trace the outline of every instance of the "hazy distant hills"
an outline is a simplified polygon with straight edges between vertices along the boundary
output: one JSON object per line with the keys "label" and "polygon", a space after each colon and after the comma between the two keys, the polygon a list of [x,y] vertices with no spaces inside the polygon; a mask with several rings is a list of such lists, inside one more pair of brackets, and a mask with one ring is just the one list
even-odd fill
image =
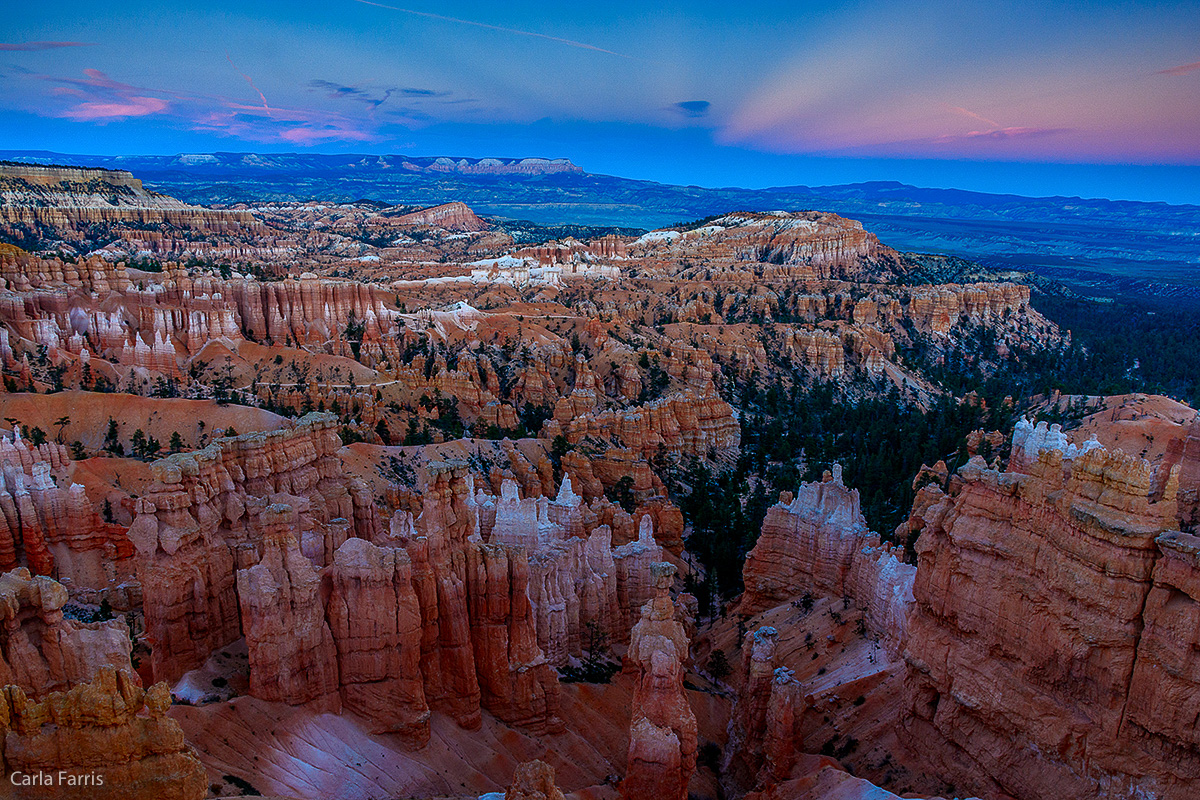
{"label": "hazy distant hills", "polygon": [[1200,299],[1200,206],[1060,197],[1037,198],[949,189],[918,188],[890,181],[831,186],[791,186],[756,189],[683,186],[588,173],[566,159],[481,159],[362,155],[218,153],[165,156],[83,156],[40,151],[0,151],[0,159],[129,169],[149,187],[193,203],[229,203],[271,200],[372,200],[429,205],[461,199],[478,212],[547,224],[613,225],[652,228],[736,210],[821,209],[860,219],[886,243],[901,249],[951,253],[1002,268],[1030,269],[1065,281],[1086,293],[1154,295]]}

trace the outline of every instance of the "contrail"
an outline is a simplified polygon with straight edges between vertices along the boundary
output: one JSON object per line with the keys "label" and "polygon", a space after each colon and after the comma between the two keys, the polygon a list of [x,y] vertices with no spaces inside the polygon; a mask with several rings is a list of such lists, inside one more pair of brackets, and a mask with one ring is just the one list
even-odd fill
{"label": "contrail", "polygon": [[616,52],[585,43],[572,40],[529,31],[500,26],[427,12],[392,6],[370,0],[354,0],[354,2],[432,19],[462,24],[502,32],[542,39],[559,43],[574,47],[598,52],[632,60],[642,60],[632,56]]}
{"label": "contrail", "polygon": [[242,72],[238,69],[227,51],[226,50],[225,54],[229,62],[236,72],[238,72],[241,76],[254,90],[259,96],[262,102],[263,107],[269,116],[272,111],[263,93],[255,85],[252,80],[247,74]]}
{"label": "contrail", "polygon": [[1157,71],[1155,74],[1171,75],[1182,75],[1193,71],[1200,70],[1200,62],[1181,65]]}
{"label": "contrail", "polygon": [[947,104],[946,108],[952,112],[962,114],[990,125],[994,128],[999,129],[1004,127],[1000,123],[962,107]]}

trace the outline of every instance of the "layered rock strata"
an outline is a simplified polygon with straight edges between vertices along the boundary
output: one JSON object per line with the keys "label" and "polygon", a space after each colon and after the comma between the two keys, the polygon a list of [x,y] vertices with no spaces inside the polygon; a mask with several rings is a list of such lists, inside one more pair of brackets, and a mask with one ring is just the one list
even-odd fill
{"label": "layered rock strata", "polygon": [[1075,447],[1058,439],[1038,446],[1035,460],[1030,460],[1029,430],[1018,430],[1014,451],[1015,471],[995,472],[976,456],[951,479],[949,491],[924,511],[912,613],[904,653],[908,668],[902,735],[930,769],[987,797],[1123,798],[1128,796],[1191,797],[1200,789],[1200,745],[1195,736],[1192,697],[1200,680],[1195,654],[1200,648],[1195,537],[1175,532],[1177,467],[1157,487],[1152,467],[1145,461],[1099,447]]}
{"label": "layered rock strata", "polygon": [[376,546],[362,539],[350,538],[338,549],[327,575],[331,587],[326,613],[336,647],[343,705],[371,721],[375,733],[398,733],[410,746],[423,746],[429,739],[429,710],[421,677],[421,608],[413,585],[412,562],[404,549]]}
{"label": "layered rock strata", "polygon": [[902,562],[902,550],[882,544],[879,536],[869,531],[862,515],[857,489],[848,489],[842,482],[840,465],[822,481],[801,485],[790,502],[779,502],[768,510],[758,542],[748,555],[743,570],[745,590],[738,610],[751,616],[802,594],[851,598],[864,609],[866,618],[873,629],[885,634],[894,645],[903,640],[911,604],[915,568]]}
{"label": "layered rock strata", "polygon": [[15,428],[11,437],[0,437],[0,569],[10,569],[18,565],[26,566],[36,574],[53,576],[75,587],[92,589],[111,600],[116,608],[129,608],[136,600],[136,587],[131,586],[133,549],[122,526],[103,522],[89,501],[82,486],[70,481],[72,462],[64,445],[52,443],[31,446]]}
{"label": "layered rock strata", "polygon": [[[195,752],[186,744],[180,725],[166,715],[171,703],[170,691],[163,682],[143,691],[131,673],[105,667],[90,681],[66,691],[52,693],[39,702],[30,701],[19,686],[9,685],[0,694],[0,731],[3,735],[2,770],[6,796],[24,800],[199,800],[208,794],[207,776]],[[52,777],[51,781],[33,779],[38,775]]]}
{"label": "layered rock strata", "polygon": [[[428,740],[428,708],[444,710],[466,727],[478,727],[482,707],[511,724],[557,729],[558,680],[538,647],[528,587],[530,562],[524,548],[482,542],[472,482],[464,467],[433,463],[418,519],[403,518],[383,531],[370,496],[347,482],[336,456],[339,441],[330,415],[309,415],[291,430],[222,439],[204,450],[155,463],[156,482],[140,501],[131,534],[138,547],[153,675],[174,679],[203,662],[211,651],[245,635],[250,655],[251,692],[262,699],[335,708],[339,697],[381,731],[401,733],[413,746]],[[355,599],[369,601],[370,614],[350,613]]]}
{"label": "layered rock strata", "polygon": [[[152,464],[154,483],[136,505],[137,515],[128,533],[138,549],[138,574],[143,590],[147,642],[152,647],[151,666],[156,679],[175,681],[187,670],[200,666],[212,651],[242,637],[242,627],[236,572],[258,564],[268,528],[282,526],[294,534],[302,550],[315,555],[334,551],[325,541],[346,538],[348,520],[362,520],[361,538],[374,538],[376,525],[370,514],[355,514],[355,504],[336,454],[339,444],[333,415],[313,414],[301,419],[292,429],[220,439],[202,450],[172,456]],[[281,515],[292,515],[295,519],[281,520]]]}
{"label": "layered rock strata", "polygon": [[88,682],[105,667],[133,671],[130,661],[131,641],[125,621],[120,619],[87,623],[65,617],[62,611],[68,600],[67,590],[49,577],[31,575],[27,569],[19,568],[0,577],[0,685],[18,685],[26,695],[37,698],[51,692],[65,690]]}
{"label": "layered rock strata", "polygon": [[237,571],[237,590],[241,622],[249,654],[251,694],[262,699],[297,705],[314,701],[328,702],[339,690],[337,649],[325,615],[319,572],[301,551],[294,533],[297,522],[293,507],[273,503],[264,510],[262,554],[257,564]]}

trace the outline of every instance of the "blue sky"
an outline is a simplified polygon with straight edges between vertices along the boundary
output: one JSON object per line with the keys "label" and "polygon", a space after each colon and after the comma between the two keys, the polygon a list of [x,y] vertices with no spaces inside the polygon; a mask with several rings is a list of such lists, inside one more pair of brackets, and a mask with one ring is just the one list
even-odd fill
{"label": "blue sky", "polygon": [[176,3],[10,3],[0,50],[0,149],[41,149],[81,153],[164,153],[210,151],[396,152],[421,155],[569,157],[589,171],[689,184],[758,186],[882,180],[1028,194],[1070,194],[1200,203],[1200,5],[1189,3],[852,2],[692,3],[381,3],[354,0]]}

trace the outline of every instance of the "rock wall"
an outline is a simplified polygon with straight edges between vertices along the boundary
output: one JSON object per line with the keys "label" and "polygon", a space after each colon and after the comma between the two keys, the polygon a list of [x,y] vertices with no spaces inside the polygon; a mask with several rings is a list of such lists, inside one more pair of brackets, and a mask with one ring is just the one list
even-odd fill
{"label": "rock wall", "polygon": [[428,742],[430,713],[421,676],[421,610],[413,584],[412,563],[404,549],[376,546],[362,539],[350,538],[339,548],[327,573],[330,591],[326,614],[336,647],[343,705],[371,721],[374,733],[398,733],[409,746],[420,747]]}
{"label": "rock wall", "polygon": [[137,602],[138,593],[133,581],[133,548],[123,526],[103,522],[87,498],[83,486],[73,483],[68,476],[72,465],[65,446],[53,442],[31,447],[15,429],[11,438],[0,436],[0,570],[22,565],[39,575],[52,575],[75,589],[88,589],[109,599],[115,607],[127,609]]}
{"label": "rock wall", "polygon": [[69,239],[89,225],[99,223],[162,224],[212,233],[220,233],[244,228],[261,233],[261,226],[248,211],[223,211],[191,206],[174,198],[148,191],[129,172],[97,169],[68,168],[0,164],[0,225],[11,230],[46,226],[57,229],[59,235]]}
{"label": "rock wall", "polygon": [[49,577],[31,575],[28,569],[20,568],[0,576],[0,684],[19,686],[26,695],[37,698],[52,692],[66,690],[89,681],[106,666],[133,672],[130,661],[131,643],[128,627],[123,619],[86,623],[64,617],[63,608],[68,600],[67,590]]}
{"label": "rock wall", "polygon": [[[144,691],[131,673],[107,667],[98,672],[94,680],[48,696],[39,702],[30,701],[20,686],[8,685],[0,694],[0,731],[4,741],[0,754],[5,795],[20,800],[200,800],[208,795],[207,775],[195,752],[186,744],[179,724],[165,715],[171,704],[170,690],[162,682]],[[39,785],[34,778],[48,775],[53,781]]]}
{"label": "rock wall", "polygon": [[714,394],[700,395],[688,389],[679,394],[629,409],[580,412],[566,397],[559,401],[554,420],[548,421],[541,431],[544,439],[563,434],[573,445],[590,436],[618,441],[644,458],[650,458],[663,446],[667,451],[704,458],[711,450],[724,455],[735,453],[740,444],[740,429],[730,406]]}
{"label": "rock wall", "polygon": [[464,203],[455,201],[423,209],[393,218],[392,222],[397,225],[429,225],[451,230],[465,231],[469,232],[487,230],[489,226],[481,219]]}
{"label": "rock wall", "polygon": [[1178,514],[1181,527],[1184,531],[1193,532],[1200,531],[1200,414],[1189,427],[1185,436],[1175,439],[1169,444],[1156,477],[1156,486],[1165,486],[1170,474],[1171,469],[1177,467],[1178,488],[1177,492]]}
{"label": "rock wall", "polygon": [[779,266],[776,270],[798,278],[819,279],[872,279],[881,274],[891,274],[891,270],[877,266],[876,261],[890,261],[894,251],[880,245],[877,238],[863,229],[861,223],[832,214],[810,211],[793,213],[777,212],[741,212],[720,217],[697,229],[679,232],[657,232],[632,243],[629,248],[632,255],[683,260],[702,258],[718,261],[755,262]]}
{"label": "rock wall", "polygon": [[[428,708],[444,710],[466,727],[478,727],[482,707],[511,723],[546,729],[557,729],[558,680],[538,647],[528,587],[529,565],[525,549],[482,543],[472,481],[463,467],[432,463],[419,518],[384,527],[376,518],[371,493],[357,490],[340,470],[335,417],[314,413],[289,430],[222,439],[202,451],[169,457],[153,464],[156,481],[139,504],[130,535],[137,545],[153,674],[172,681],[203,662],[212,651],[245,635],[250,655],[251,692],[262,699],[335,708],[339,697],[380,731],[399,732],[416,747],[428,739]],[[369,602],[370,614],[349,608],[355,597]]]}
{"label": "rock wall", "polygon": [[272,504],[264,510],[262,554],[257,564],[237,571],[237,590],[241,622],[249,654],[250,692],[261,699],[297,705],[317,701],[324,706],[337,694],[339,686],[337,650],[325,614],[319,572],[301,551],[294,532],[297,525],[295,509],[284,504]]}
{"label": "rock wall", "polygon": [[[147,641],[152,647],[151,664],[154,678],[174,682],[187,670],[200,666],[212,651],[243,636],[237,589],[237,570],[251,568],[260,560],[265,528],[278,522],[279,504],[295,512],[295,534],[302,551],[316,555],[334,550],[325,546],[327,537],[345,537],[347,520],[356,520],[354,502],[336,453],[341,444],[336,433],[336,418],[328,414],[309,414],[290,429],[220,439],[202,450],[174,455],[151,464],[154,482],[136,505],[137,514],[128,534],[138,549],[138,574],[143,592]],[[375,538],[375,530],[362,530],[360,538]]]}
{"label": "rock wall", "polygon": [[1159,488],[1148,462],[1096,446],[1082,449],[1058,442],[1039,446],[1035,459],[1014,458],[1021,471],[995,472],[976,456],[951,479],[949,492],[924,510],[912,612],[904,654],[908,667],[902,737],[931,770],[986,797],[1059,798],[1193,797],[1200,791],[1200,748],[1196,739],[1193,696],[1200,680],[1195,655],[1200,646],[1194,537],[1169,531],[1176,524],[1176,469]]}
{"label": "rock wall", "polygon": [[849,489],[842,484],[840,464],[823,481],[800,485],[794,498],[785,498],[768,510],[758,542],[748,555],[742,572],[745,589],[738,612],[753,615],[807,592],[817,596],[850,597],[865,610],[866,619],[873,629],[885,634],[894,646],[903,640],[911,604],[915,567],[903,563],[901,550],[881,544],[880,537],[868,530],[861,512],[858,489]]}
{"label": "rock wall", "polygon": [[467,550],[468,590],[468,609],[475,666],[483,706],[504,721],[519,725],[550,730],[562,730],[558,716],[558,678],[539,648],[528,591],[530,568],[525,549],[472,542]]}
{"label": "rock wall", "polygon": [[503,480],[500,498],[477,495],[481,508],[493,507],[493,522],[481,531],[490,543],[522,548],[527,554],[529,573],[529,596],[538,645],[549,663],[559,667],[582,655],[590,626],[607,636],[609,642],[625,643],[643,605],[654,595],[650,567],[662,558],[662,547],[655,542],[653,510],[667,517],[666,507],[654,506],[641,515],[638,538],[614,548],[612,528],[592,508],[597,507],[613,521],[615,514],[604,500],[588,504],[574,493],[569,475],[564,479],[557,497],[552,501],[544,497],[521,498],[515,481]]}

